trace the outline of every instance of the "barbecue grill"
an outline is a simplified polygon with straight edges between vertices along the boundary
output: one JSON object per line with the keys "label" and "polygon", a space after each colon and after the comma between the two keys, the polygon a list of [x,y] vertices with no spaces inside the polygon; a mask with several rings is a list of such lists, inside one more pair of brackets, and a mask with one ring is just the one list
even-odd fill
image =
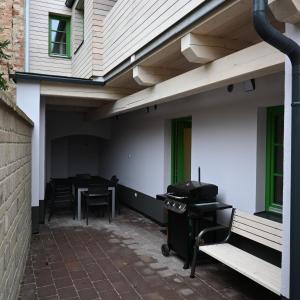
{"label": "barbecue grill", "polygon": [[217,185],[193,181],[188,181],[186,182],[180,183],[168,186],[166,194],[158,195],[157,198],[164,201],[164,206],[168,211],[167,244],[162,245],[161,249],[164,256],[169,256],[171,250],[175,251],[177,255],[183,258],[185,262],[184,268],[188,268],[190,264],[190,260],[192,256],[193,242],[194,244],[195,237],[200,231],[202,229],[212,225],[212,222],[215,223],[216,217],[216,209],[212,209],[204,215],[202,207],[207,207],[214,206],[219,202],[216,202],[216,197],[218,193],[218,189]]}

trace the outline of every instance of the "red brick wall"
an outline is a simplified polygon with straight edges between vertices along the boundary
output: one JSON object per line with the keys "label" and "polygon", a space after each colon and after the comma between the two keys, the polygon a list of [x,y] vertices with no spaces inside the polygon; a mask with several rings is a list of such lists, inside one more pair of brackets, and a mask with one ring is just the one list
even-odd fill
{"label": "red brick wall", "polygon": [[[2,28],[2,32],[0,32],[0,41],[9,40],[10,42],[7,53],[12,57],[9,59],[10,71],[9,71],[6,63],[0,61],[0,71],[6,75],[6,79],[8,79],[8,72],[22,71],[24,66],[24,4],[25,0],[0,0],[0,28]],[[8,98],[10,102],[15,103],[15,88],[14,84],[10,81],[9,89],[6,93],[6,99]]]}

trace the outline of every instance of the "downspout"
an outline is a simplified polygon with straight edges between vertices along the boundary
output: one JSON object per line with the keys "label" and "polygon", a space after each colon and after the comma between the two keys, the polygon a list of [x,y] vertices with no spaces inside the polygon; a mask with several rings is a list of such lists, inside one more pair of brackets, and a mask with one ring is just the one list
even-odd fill
{"label": "downspout", "polygon": [[25,46],[24,55],[25,57],[24,70],[26,73],[29,72],[29,34],[29,30],[30,22],[29,24],[30,12],[30,0],[25,0]]}
{"label": "downspout", "polygon": [[290,235],[290,300],[300,300],[300,288],[299,284],[300,272],[300,48],[297,43],[284,35],[271,26],[267,18],[268,0],[253,0],[253,18],[255,29],[262,39],[276,48],[288,56],[292,64],[292,130],[291,137],[292,141],[291,158],[291,207],[290,224],[291,228]]}

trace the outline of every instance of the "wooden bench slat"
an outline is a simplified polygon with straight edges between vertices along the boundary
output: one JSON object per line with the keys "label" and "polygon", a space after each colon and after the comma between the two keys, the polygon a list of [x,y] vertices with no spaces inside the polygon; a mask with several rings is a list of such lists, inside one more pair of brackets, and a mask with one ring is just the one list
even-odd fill
{"label": "wooden bench slat", "polygon": [[225,244],[221,244],[202,246],[199,247],[199,250],[211,256],[221,262],[225,264],[256,282],[260,284],[273,292],[279,295],[281,294],[281,269],[265,261],[250,254],[227,243]]}
{"label": "wooden bench slat", "polygon": [[282,230],[277,228],[272,227],[247,218],[241,217],[237,215],[234,216],[234,221],[247,225],[267,233],[269,233],[279,237],[282,237]]}
{"label": "wooden bench slat", "polygon": [[241,230],[245,231],[246,233],[250,233],[254,235],[258,236],[262,238],[279,244],[282,244],[282,238],[264,231],[258,229],[236,221],[233,221],[233,222],[232,226]]}
{"label": "wooden bench slat", "polygon": [[235,210],[235,214],[236,216],[240,216],[241,218],[245,218],[264,225],[272,227],[277,229],[282,230],[282,224],[274,221],[263,218],[258,216],[252,215],[248,213],[243,212],[239,210]]}
{"label": "wooden bench slat", "polygon": [[266,239],[250,233],[240,229],[236,227],[232,227],[231,231],[237,234],[245,237],[259,243],[274,249],[279,251],[283,251],[282,250],[281,244],[276,243],[268,240]]}

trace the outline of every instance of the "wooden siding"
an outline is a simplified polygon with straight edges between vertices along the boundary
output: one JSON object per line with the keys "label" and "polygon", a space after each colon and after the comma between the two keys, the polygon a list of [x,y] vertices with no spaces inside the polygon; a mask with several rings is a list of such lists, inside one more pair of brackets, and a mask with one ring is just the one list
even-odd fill
{"label": "wooden siding", "polygon": [[104,62],[103,68],[105,73],[109,71],[124,60],[132,55],[139,49],[186,15],[206,0],[165,0],[161,1],[153,0],[118,0],[117,2],[106,18],[104,25],[104,30],[103,34],[104,40],[104,50],[103,54]]}
{"label": "wooden siding", "polygon": [[[72,53],[73,55],[83,41],[84,35],[84,10],[78,9],[77,10],[78,3],[76,6],[75,4],[75,9],[73,9],[72,14],[72,37],[71,41],[72,45]],[[84,3],[83,0],[79,0],[75,2]]]}
{"label": "wooden siding", "polygon": [[54,75],[71,76],[72,63],[71,59],[52,57],[48,56],[48,35],[49,13],[65,15],[71,15],[71,10],[65,6],[65,0],[31,0],[30,3],[30,61],[29,72]]}
{"label": "wooden siding", "polygon": [[[79,38],[82,29],[77,21],[75,8],[79,0],[77,0],[72,10],[65,7],[65,0],[31,0],[30,5],[30,72],[89,78],[102,76],[126,59],[194,9],[206,0],[95,0],[85,1],[84,26],[84,43],[78,50]],[[48,21],[49,13],[53,13],[72,16],[71,35],[71,48],[72,59],[49,57],[48,52]]]}
{"label": "wooden siding", "polygon": [[[92,1],[85,1],[84,6],[84,41],[80,49],[74,54],[77,49],[74,45],[73,51],[72,66],[72,77],[90,78],[92,75],[92,68],[93,64],[92,59],[92,45],[93,35],[92,28],[93,20],[92,22],[93,16],[93,5]],[[73,6],[72,15],[72,28],[74,27],[75,13],[75,8],[79,0],[77,0]],[[75,34],[73,29],[73,35],[72,33],[73,40]]]}
{"label": "wooden siding", "polygon": [[[103,75],[103,29],[104,21],[106,16],[115,4],[116,0],[94,0],[92,1],[85,1],[84,33],[85,31],[84,43],[77,53],[73,55],[72,68],[72,76],[77,77],[89,78]],[[75,8],[78,1],[77,0],[74,6]],[[73,16],[75,10],[73,7]]]}

